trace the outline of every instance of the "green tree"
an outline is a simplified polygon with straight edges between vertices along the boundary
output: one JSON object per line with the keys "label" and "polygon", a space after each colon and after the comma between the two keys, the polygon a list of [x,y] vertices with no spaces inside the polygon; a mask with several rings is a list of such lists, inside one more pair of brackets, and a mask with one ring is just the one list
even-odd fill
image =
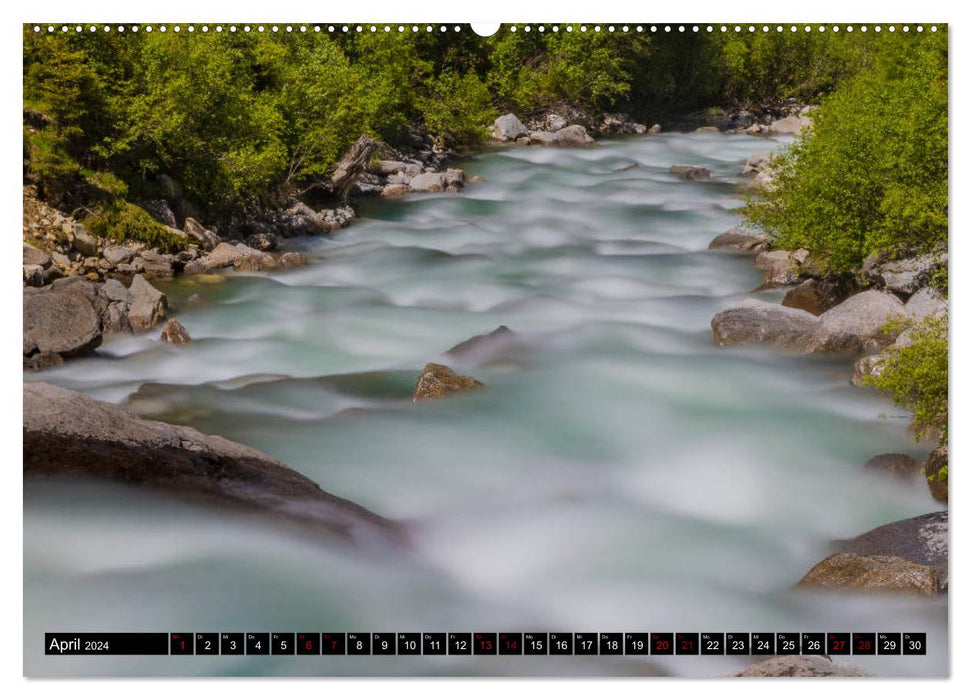
{"label": "green tree", "polygon": [[780,247],[810,249],[836,273],[859,267],[868,254],[929,250],[947,240],[947,138],[948,124],[946,36],[928,37],[899,37],[894,51],[883,55],[876,67],[861,74],[834,92],[814,114],[811,134],[794,145],[775,163],[779,170],[776,189],[751,201],[744,212],[753,223],[771,233]]}

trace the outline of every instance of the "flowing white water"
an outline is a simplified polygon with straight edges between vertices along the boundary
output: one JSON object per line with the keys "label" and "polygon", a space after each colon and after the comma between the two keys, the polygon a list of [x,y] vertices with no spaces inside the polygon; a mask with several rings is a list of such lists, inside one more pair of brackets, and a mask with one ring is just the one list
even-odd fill
{"label": "flowing white water", "polygon": [[[848,364],[786,357],[769,350],[713,347],[709,322],[714,313],[753,295],[777,300],[779,292],[752,293],[759,280],[751,259],[706,251],[710,239],[737,223],[741,163],[750,153],[782,144],[746,136],[674,134],[613,142],[582,150],[512,148],[483,154],[462,166],[488,180],[457,195],[427,195],[365,204],[361,220],[334,238],[294,242],[314,259],[307,268],[266,276],[234,276],[222,285],[180,281],[166,288],[177,316],[197,342],[188,346],[164,346],[155,333],[110,341],[93,357],[33,376],[129,406],[142,415],[194,426],[260,448],[317,481],[323,488],[407,524],[415,536],[413,550],[336,549],[290,537],[255,521],[205,510],[122,487],[71,483],[27,484],[25,496],[25,669],[28,674],[353,674],[722,675],[752,663],[750,657],[537,658],[53,658],[40,655],[44,631],[927,631],[929,654],[923,657],[855,657],[850,660],[881,675],[940,675],[947,672],[947,599],[792,591],[793,584],[828,552],[827,542],[938,508],[925,489],[865,474],[861,465],[873,454],[895,451],[923,454],[906,433],[906,420],[880,396],[848,386]],[[409,390],[427,361],[443,361],[486,382],[488,390],[428,404],[411,404]],[[441,357],[446,348],[504,323],[519,335],[521,346],[479,367]],[[682,182],[666,172],[672,163],[702,164],[713,171],[712,181]]]}

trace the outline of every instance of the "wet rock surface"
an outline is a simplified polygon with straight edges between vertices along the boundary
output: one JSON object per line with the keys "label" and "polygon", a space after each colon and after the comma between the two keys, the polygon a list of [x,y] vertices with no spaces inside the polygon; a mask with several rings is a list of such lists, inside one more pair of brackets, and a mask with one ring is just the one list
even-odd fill
{"label": "wet rock surface", "polygon": [[364,529],[397,540],[402,535],[395,524],[351,502],[325,492],[316,483],[261,452],[218,436],[203,434],[193,429],[139,418],[116,406],[52,385],[38,382],[23,385],[24,478],[63,476],[105,479],[163,491],[195,501],[249,510],[308,528],[315,533],[353,538]]}
{"label": "wet rock surface", "polygon": [[443,398],[448,395],[482,388],[484,384],[472,377],[457,373],[447,366],[429,362],[418,376],[412,401],[416,402]]}

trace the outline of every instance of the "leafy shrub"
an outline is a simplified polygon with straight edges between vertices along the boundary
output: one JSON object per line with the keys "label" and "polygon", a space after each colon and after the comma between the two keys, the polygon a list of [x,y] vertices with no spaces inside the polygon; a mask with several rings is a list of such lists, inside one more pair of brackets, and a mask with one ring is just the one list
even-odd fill
{"label": "leafy shrub", "polygon": [[83,222],[96,235],[122,243],[129,241],[138,241],[164,252],[173,253],[185,249],[189,239],[171,232],[164,226],[156,221],[143,209],[122,199],[118,199],[101,205]]}
{"label": "leafy shrub", "polygon": [[497,116],[488,89],[475,73],[460,74],[452,71],[447,71],[426,83],[427,96],[417,101],[430,134],[443,145],[468,146],[480,142],[486,134],[486,128]]}
{"label": "leafy shrub", "polygon": [[751,200],[745,211],[747,218],[774,236],[778,246],[791,249],[804,247],[825,258],[832,272],[844,272],[860,266],[867,254],[930,250],[947,239],[948,134],[947,41],[936,38],[913,42],[903,41],[895,55],[886,57],[878,68],[863,73],[827,98],[813,116],[812,133],[792,146],[781,158],[776,188],[759,199]]}
{"label": "leafy shrub", "polygon": [[889,394],[897,405],[913,411],[913,427],[918,438],[937,434],[942,444],[946,444],[948,432],[948,321],[946,316],[932,316],[908,329],[911,343],[890,352],[878,375],[866,378],[866,382]]}

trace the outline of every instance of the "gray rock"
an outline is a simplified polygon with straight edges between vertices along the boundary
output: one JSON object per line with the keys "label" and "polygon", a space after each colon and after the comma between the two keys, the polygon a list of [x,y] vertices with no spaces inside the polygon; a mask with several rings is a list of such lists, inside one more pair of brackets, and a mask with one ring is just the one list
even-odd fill
{"label": "gray rock", "polygon": [[948,511],[940,511],[890,523],[876,528],[851,539],[834,542],[835,549],[840,552],[864,555],[881,555],[897,557],[922,565],[934,567],[948,566]]}
{"label": "gray rock", "polygon": [[131,303],[128,313],[128,319],[133,329],[137,332],[148,330],[156,325],[165,315],[167,302],[164,294],[152,286],[141,274],[134,276],[128,291],[131,297]]}
{"label": "gray rock", "polygon": [[225,242],[221,242],[206,256],[198,261],[203,264],[205,269],[219,269],[233,266],[243,255],[236,245]]}
{"label": "gray rock", "polygon": [[916,321],[920,321],[931,316],[946,316],[948,311],[947,302],[936,290],[930,287],[924,287],[913,294],[904,306],[905,311],[910,317]]}
{"label": "gray rock", "polygon": [[783,306],[805,310],[817,316],[843,302],[848,296],[848,291],[845,285],[831,279],[809,278],[787,292],[782,302]]}
{"label": "gray rock", "polygon": [[721,130],[716,126],[702,126],[695,129],[695,133],[720,133]]}
{"label": "gray rock", "polygon": [[52,261],[50,254],[46,251],[23,242],[23,265],[35,265],[43,268],[49,266]]}
{"label": "gray rock", "polygon": [[906,295],[914,294],[922,287],[926,286],[934,272],[940,267],[941,261],[937,256],[929,255],[923,255],[884,263],[879,267],[877,275],[887,289]]}
{"label": "gray rock", "polygon": [[715,315],[711,322],[715,343],[720,346],[728,346],[744,344],[765,344],[793,352],[804,352],[808,340],[817,329],[820,323],[817,318],[808,312],[758,300],[747,300],[738,307],[722,311]]}
{"label": "gray rock", "polygon": [[131,303],[131,296],[127,288],[119,281],[115,279],[107,279],[99,290],[99,294],[110,301],[123,303],[127,305]]}
{"label": "gray rock", "polygon": [[791,115],[784,118],[773,121],[768,126],[768,133],[787,135],[800,135],[807,128],[811,126],[811,121],[807,116]]}
{"label": "gray rock", "polygon": [[58,265],[64,268],[69,268],[71,265],[71,259],[66,255],[58,251],[52,251],[51,254],[52,261]]}
{"label": "gray rock", "polygon": [[492,133],[494,138],[498,140],[507,142],[512,141],[524,136],[528,136],[528,131],[519,119],[513,113],[508,113],[497,118],[492,125]]}
{"label": "gray rock", "polygon": [[377,534],[400,541],[401,533],[397,526],[357,505],[322,491],[316,483],[263,453],[221,437],[202,434],[192,428],[139,419],[124,409],[47,383],[35,382],[23,386],[23,472],[25,479],[58,476],[105,479],[149,488],[218,508],[239,508],[273,517],[276,522],[302,526],[315,535],[338,535],[348,539]]}
{"label": "gray rock", "polygon": [[44,269],[41,265],[35,264],[23,264],[23,283],[27,286],[38,287],[43,286],[45,282],[44,275]]}
{"label": "gray rock", "polygon": [[409,177],[414,177],[422,172],[421,164],[415,163],[410,163],[399,161],[382,160],[378,162],[375,171],[380,174],[385,175],[391,175],[402,174]]}
{"label": "gray rock", "polygon": [[770,243],[767,236],[747,233],[740,229],[734,228],[715,237],[708,246],[709,250],[717,250],[749,254],[757,254],[766,250]]}
{"label": "gray rock", "polygon": [[553,135],[560,147],[581,147],[591,145],[595,143],[594,139],[588,135],[586,130],[582,125],[575,124],[563,128],[553,133]]}
{"label": "gray rock", "polygon": [[99,346],[102,340],[101,318],[93,300],[95,295],[92,283],[76,278],[77,282],[67,286],[45,289],[25,289],[23,300],[23,355],[28,356],[40,353],[52,353],[65,356],[83,354]]}
{"label": "gray rock", "polygon": [[410,182],[409,186],[412,191],[419,192],[445,192],[447,185],[445,173],[427,172],[414,177]]}
{"label": "gray rock", "polygon": [[567,118],[559,114],[551,113],[546,116],[545,123],[546,129],[550,132],[555,132],[568,126],[569,122]]}
{"label": "gray rock", "polygon": [[811,352],[829,354],[852,354],[878,350],[891,344],[897,336],[887,332],[886,327],[889,322],[904,315],[904,305],[896,296],[876,290],[868,290],[852,296],[842,303],[819,316],[820,326],[814,334],[811,344]]}
{"label": "gray rock", "polygon": [[683,180],[706,180],[711,178],[711,171],[701,166],[691,165],[671,165],[668,171]]}
{"label": "gray rock", "polygon": [[121,301],[111,301],[102,313],[102,327],[104,335],[126,333],[132,333],[133,329],[128,317],[129,304]]}
{"label": "gray rock", "polygon": [[136,256],[136,251],[130,247],[126,246],[115,246],[109,245],[104,248],[102,255],[112,266],[130,262]]}
{"label": "gray rock", "polygon": [[911,480],[921,472],[921,464],[909,455],[902,453],[887,453],[875,456],[866,462],[865,468],[877,472],[881,472],[902,480]]}
{"label": "gray rock", "polygon": [[769,151],[763,151],[754,154],[747,159],[742,170],[742,175],[754,174],[762,170],[769,161],[772,155]]}
{"label": "gray rock", "polygon": [[184,226],[184,232],[188,237],[197,242],[202,249],[207,250],[212,250],[220,244],[221,240],[217,234],[203,226],[192,217],[188,217],[185,221]]}
{"label": "gray rock", "polygon": [[267,253],[260,251],[243,244],[239,244],[235,247],[241,256],[234,263],[234,268],[239,271],[261,271],[276,268],[276,262],[272,256]]}
{"label": "gray rock", "polygon": [[661,124],[653,124],[647,131],[647,135],[656,135],[661,133],[662,129]]}
{"label": "gray rock", "polygon": [[859,667],[843,663],[835,663],[827,657],[815,655],[801,655],[797,656],[777,656],[757,663],[735,674],[736,677],[871,677],[873,674]]}
{"label": "gray rock", "polygon": [[554,147],[560,145],[557,139],[551,132],[545,131],[534,131],[529,134],[529,144],[544,147]]}
{"label": "gray rock", "polygon": [[755,267],[763,272],[763,277],[761,286],[765,288],[790,285],[798,282],[800,273],[800,256],[790,251],[784,250],[775,250],[760,253],[755,260]]}
{"label": "gray rock", "polygon": [[76,230],[73,239],[73,248],[85,257],[96,256],[101,248],[97,238],[86,231],[82,230]]}
{"label": "gray rock", "polygon": [[862,555],[854,553],[839,553],[828,557],[814,566],[798,584],[799,588],[844,588],[916,594],[931,596],[938,594],[947,585],[939,579],[937,568],[923,565],[895,556],[875,555]]}

